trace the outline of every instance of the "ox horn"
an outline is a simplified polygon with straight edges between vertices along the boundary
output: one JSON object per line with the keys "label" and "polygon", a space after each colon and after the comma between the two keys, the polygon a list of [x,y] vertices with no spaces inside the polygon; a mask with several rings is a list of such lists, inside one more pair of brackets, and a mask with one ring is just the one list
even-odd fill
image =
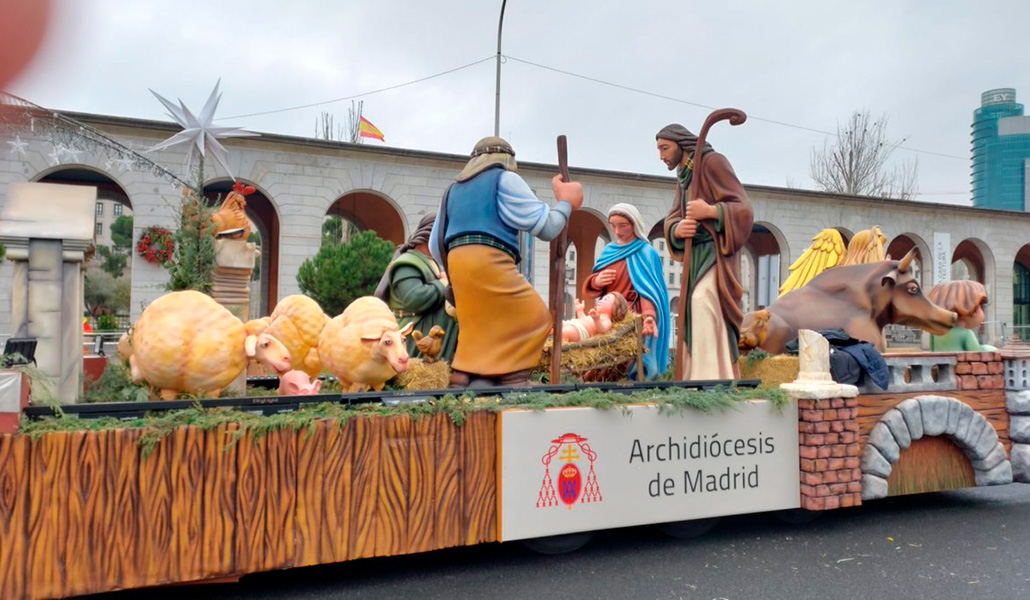
{"label": "ox horn", "polygon": [[907,272],[914,257],[916,252],[916,248],[912,248],[901,260],[899,264],[898,269],[899,273],[903,273]]}

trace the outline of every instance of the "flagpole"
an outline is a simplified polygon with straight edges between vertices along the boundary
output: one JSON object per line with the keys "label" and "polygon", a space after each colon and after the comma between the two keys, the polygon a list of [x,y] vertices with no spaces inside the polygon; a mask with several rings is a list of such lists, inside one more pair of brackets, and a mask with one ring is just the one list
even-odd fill
{"label": "flagpole", "polygon": [[506,4],[506,0],[502,0],[502,4],[500,14],[498,26],[496,64],[496,79],[495,110],[494,136],[499,136],[500,91],[501,79],[501,49],[503,20]]}

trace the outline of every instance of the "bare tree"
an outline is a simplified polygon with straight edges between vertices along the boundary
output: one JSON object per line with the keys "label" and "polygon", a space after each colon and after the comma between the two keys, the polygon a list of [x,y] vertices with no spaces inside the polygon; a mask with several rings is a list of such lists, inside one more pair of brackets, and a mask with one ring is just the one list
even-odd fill
{"label": "bare tree", "polygon": [[334,116],[327,112],[321,112],[319,117],[316,121],[316,127],[315,138],[331,141],[350,141],[345,139],[343,125],[338,125],[334,127]]}
{"label": "bare tree", "polygon": [[873,196],[909,200],[915,196],[918,190],[918,159],[891,166],[889,161],[894,152],[905,140],[895,141],[888,139],[886,114],[874,122],[867,111],[855,111],[845,126],[838,124],[836,140],[831,144],[830,140],[825,141],[821,150],[813,149],[811,157],[811,177],[821,190],[841,194]]}

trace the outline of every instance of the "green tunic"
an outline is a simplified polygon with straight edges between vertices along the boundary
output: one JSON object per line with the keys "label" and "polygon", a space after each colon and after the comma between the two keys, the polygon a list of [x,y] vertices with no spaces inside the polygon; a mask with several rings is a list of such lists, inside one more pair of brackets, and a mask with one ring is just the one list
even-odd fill
{"label": "green tunic", "polygon": [[[685,338],[689,350],[691,343],[691,296],[698,281],[716,264],[716,252],[715,241],[707,229],[698,224],[695,235],[692,240],[689,275],[688,281],[681,283],[681,294],[687,294],[686,304],[687,310],[684,320],[685,326]],[[681,187],[682,198],[686,198],[693,170],[684,168],[678,171],[678,182]],[[719,213],[714,224],[715,230],[719,233],[724,232],[724,220],[723,209],[721,205],[715,205]],[[669,243],[672,248],[681,253],[685,247],[684,239],[669,236]]]}
{"label": "green tunic", "polygon": [[962,327],[955,326],[948,333],[942,336],[931,336],[931,351],[940,352],[977,352],[984,351],[989,352],[996,351],[995,347],[988,345],[981,344],[972,330]]}
{"label": "green tunic", "polygon": [[[434,260],[415,250],[411,250],[401,255],[388,266],[390,299],[388,304],[398,318],[398,323],[401,328],[412,322],[415,329],[426,335],[434,325],[439,325],[446,332],[439,357],[449,363],[453,357],[457,342],[458,327],[456,321],[445,312],[445,286],[438,277],[439,269]],[[409,336],[406,341],[406,347],[410,356],[417,357],[421,355],[416,346],[414,337]]]}

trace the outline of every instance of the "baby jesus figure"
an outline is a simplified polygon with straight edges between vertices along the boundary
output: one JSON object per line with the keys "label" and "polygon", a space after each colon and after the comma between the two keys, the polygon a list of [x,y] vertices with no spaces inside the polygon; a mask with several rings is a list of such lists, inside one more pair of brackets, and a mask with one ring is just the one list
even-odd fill
{"label": "baby jesus figure", "polygon": [[563,321],[561,336],[563,344],[579,342],[596,335],[606,333],[611,330],[613,323],[617,323],[625,318],[629,308],[626,300],[620,292],[612,292],[601,297],[596,303],[594,308],[587,312],[583,301],[578,298],[575,302],[576,319]]}

